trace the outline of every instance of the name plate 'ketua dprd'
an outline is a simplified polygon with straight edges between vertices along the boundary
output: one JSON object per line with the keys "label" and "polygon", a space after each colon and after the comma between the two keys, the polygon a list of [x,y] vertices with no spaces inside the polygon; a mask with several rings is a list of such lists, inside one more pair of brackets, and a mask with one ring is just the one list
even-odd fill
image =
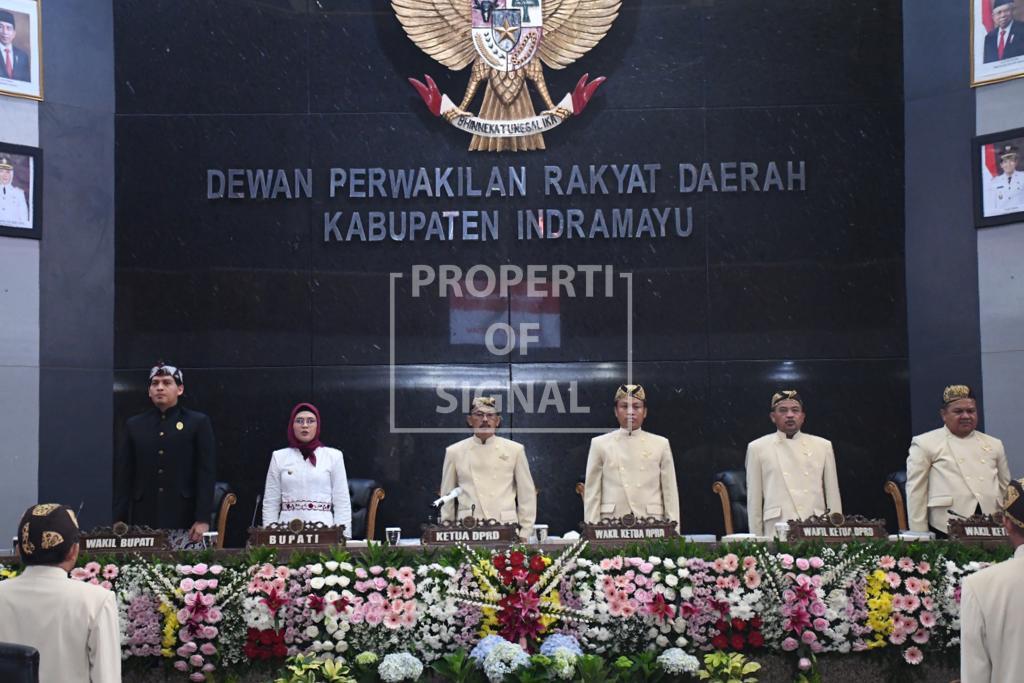
{"label": "name plate 'ketua dprd'", "polygon": [[833,543],[842,543],[858,540],[883,539],[888,536],[883,519],[868,519],[860,515],[846,516],[836,511],[818,516],[813,516],[806,519],[789,521],[788,541],[816,540]]}
{"label": "name plate 'ketua dprd'", "polygon": [[94,553],[110,553],[114,554],[142,552],[169,551],[170,548],[165,531],[156,530],[143,526],[130,526],[120,521],[110,527],[98,527],[81,535],[80,541],[83,552]]}
{"label": "name plate 'ketua dprd'", "polygon": [[584,523],[580,525],[582,537],[592,542],[603,542],[618,543],[675,537],[679,535],[676,529],[675,523],[668,519],[651,517],[641,518],[628,514],[620,518],[614,518],[606,519],[594,524]]}
{"label": "name plate 'ketua dprd'", "polygon": [[264,527],[251,527],[248,531],[248,546],[259,546],[297,548],[335,546],[345,546],[344,525],[330,526],[320,522],[306,522],[298,519],[294,519],[286,523],[272,523]]}
{"label": "name plate 'ketua dprd'", "polygon": [[480,520],[470,517],[455,521],[444,521],[439,524],[426,524],[422,526],[421,544],[426,545],[453,545],[459,543],[474,545],[497,545],[520,543],[519,532],[520,526],[516,524],[504,524],[492,519]]}
{"label": "name plate 'ketua dprd'", "polygon": [[962,543],[981,545],[989,547],[1008,545],[1006,531],[1002,525],[1001,518],[994,515],[975,515],[968,518],[956,518],[951,515],[949,519],[948,534],[950,539]]}

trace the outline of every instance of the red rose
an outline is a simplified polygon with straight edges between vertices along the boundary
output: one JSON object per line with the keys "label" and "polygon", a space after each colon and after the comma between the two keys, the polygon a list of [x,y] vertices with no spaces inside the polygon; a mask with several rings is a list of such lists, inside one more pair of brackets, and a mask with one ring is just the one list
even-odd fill
{"label": "red rose", "polygon": [[761,633],[757,631],[752,631],[748,636],[748,641],[751,646],[757,648],[761,648],[764,644],[764,639]]}
{"label": "red rose", "polygon": [[512,584],[513,577],[512,572],[505,570],[507,571],[501,571],[500,574],[501,580],[503,584],[508,585]]}
{"label": "red rose", "polygon": [[531,572],[526,575],[526,580],[529,585],[535,585],[539,579],[539,574]]}
{"label": "red rose", "polygon": [[544,560],[542,556],[538,554],[533,556],[530,561],[529,566],[533,571],[538,572],[543,572],[546,566]]}
{"label": "red rose", "polygon": [[733,650],[739,651],[743,649],[745,645],[745,640],[743,636],[738,633],[734,633],[730,639],[730,644]]}
{"label": "red rose", "polygon": [[725,635],[720,634],[711,639],[711,643],[714,648],[718,650],[725,650],[728,645],[728,640]]}
{"label": "red rose", "polygon": [[729,623],[726,621],[721,619],[716,622],[715,627],[718,631],[722,632],[726,631],[729,627]]}
{"label": "red rose", "polygon": [[279,643],[273,647],[273,657],[283,658],[287,657],[288,651],[287,647],[283,643]]}
{"label": "red rose", "polygon": [[503,555],[497,555],[492,559],[493,564],[496,569],[501,570],[505,569],[506,565],[506,557]]}
{"label": "red rose", "polygon": [[742,632],[742,631],[746,630],[747,624],[743,620],[738,618],[733,618],[731,624],[733,630]]}
{"label": "red rose", "polygon": [[524,566],[525,556],[521,551],[515,551],[510,554],[509,560],[513,568],[520,568]]}
{"label": "red rose", "polygon": [[749,623],[752,629],[761,629],[763,624],[762,619],[758,616],[756,616],[751,619]]}
{"label": "red rose", "polygon": [[261,644],[268,645],[273,645],[276,639],[273,631],[269,630],[264,630],[260,632],[259,639]]}

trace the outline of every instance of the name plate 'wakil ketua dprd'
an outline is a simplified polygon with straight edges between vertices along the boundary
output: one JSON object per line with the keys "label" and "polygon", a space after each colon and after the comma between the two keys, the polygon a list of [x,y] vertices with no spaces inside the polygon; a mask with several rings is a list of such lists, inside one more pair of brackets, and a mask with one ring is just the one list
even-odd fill
{"label": "name plate 'wakil ketua dprd'", "polygon": [[171,550],[165,532],[161,530],[156,530],[143,526],[129,526],[121,521],[110,527],[99,527],[81,535],[80,541],[83,552],[94,553],[110,553],[115,554],[126,553],[164,551]]}
{"label": "name plate 'wakil ketua dprd'", "polygon": [[248,531],[248,546],[259,546],[297,548],[327,546],[345,546],[344,525],[329,526],[321,522],[306,522],[296,519],[286,523],[272,523],[264,527],[251,527]]}
{"label": "name plate 'wakil ketua dprd'", "polygon": [[789,520],[788,541],[818,540],[825,542],[842,543],[855,540],[883,539],[888,537],[884,520],[876,519],[868,519],[860,515],[846,516],[841,513],[834,512],[799,520]]}
{"label": "name plate 'wakil ketua dprd'", "polygon": [[1006,545],[1008,544],[1006,532],[1002,524],[1001,515],[976,515],[966,518],[956,518],[951,515],[949,519],[948,532],[949,538],[958,542],[992,547]]}
{"label": "name plate 'wakil ketua dprd'", "polygon": [[444,521],[439,524],[427,524],[422,526],[422,532],[421,541],[423,545],[453,545],[458,543],[469,544],[492,544],[496,545],[511,544],[520,542],[519,534],[520,526],[516,524],[503,524],[493,519],[481,520],[470,517],[455,521]]}
{"label": "name plate 'wakil ketua dprd'", "polygon": [[617,543],[674,537],[678,536],[675,523],[667,519],[651,517],[641,518],[628,514],[620,518],[613,518],[602,520],[596,524],[584,523],[580,525],[583,538],[595,542],[608,542]]}

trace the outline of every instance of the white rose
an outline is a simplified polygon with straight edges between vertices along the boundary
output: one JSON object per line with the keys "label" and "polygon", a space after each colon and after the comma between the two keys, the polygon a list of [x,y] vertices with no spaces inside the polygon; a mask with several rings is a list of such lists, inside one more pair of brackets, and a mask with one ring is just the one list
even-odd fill
{"label": "white rose", "polygon": [[324,563],[324,565],[329,572],[334,572],[338,569],[339,563],[333,560],[329,560]]}
{"label": "white rose", "polygon": [[312,573],[316,575],[322,574],[323,570],[323,564],[317,563],[310,566],[309,568]]}
{"label": "white rose", "polygon": [[325,584],[325,580],[322,576],[318,576],[311,579],[310,585],[314,590],[318,590],[323,588]]}
{"label": "white rose", "polygon": [[315,638],[318,634],[318,627],[311,625],[307,626],[304,632],[307,638]]}
{"label": "white rose", "polygon": [[677,577],[672,574],[667,574],[664,579],[665,584],[671,587],[677,586],[679,581]]}
{"label": "white rose", "polygon": [[659,647],[664,648],[668,646],[669,641],[664,635],[659,635],[655,640],[655,642]]}
{"label": "white rose", "polygon": [[327,576],[325,580],[326,585],[331,586],[337,585],[338,581],[338,577],[332,574]]}
{"label": "white rose", "polygon": [[343,588],[347,587],[351,583],[351,579],[346,576],[337,577],[337,585]]}

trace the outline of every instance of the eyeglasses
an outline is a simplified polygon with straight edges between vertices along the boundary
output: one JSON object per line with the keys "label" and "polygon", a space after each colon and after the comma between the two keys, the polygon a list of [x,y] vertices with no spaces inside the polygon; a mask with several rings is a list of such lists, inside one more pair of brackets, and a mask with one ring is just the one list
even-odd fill
{"label": "eyeglasses", "polygon": [[304,418],[298,417],[294,419],[294,424],[301,426],[306,425],[314,425],[317,423],[317,419],[314,417]]}

